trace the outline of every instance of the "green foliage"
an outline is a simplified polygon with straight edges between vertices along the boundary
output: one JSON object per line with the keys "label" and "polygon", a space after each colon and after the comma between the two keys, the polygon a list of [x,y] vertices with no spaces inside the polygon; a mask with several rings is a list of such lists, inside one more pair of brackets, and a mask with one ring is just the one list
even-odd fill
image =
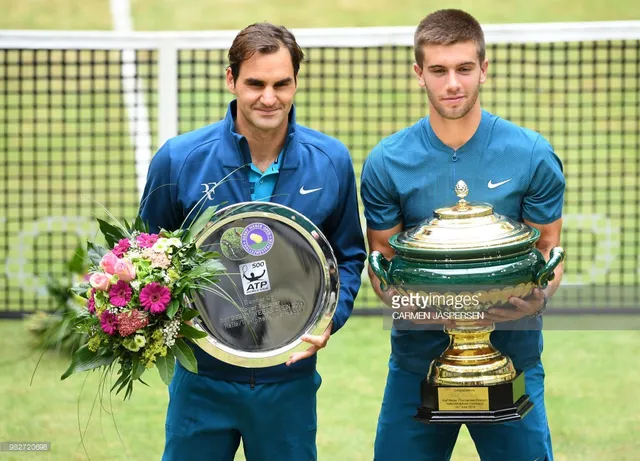
{"label": "green foliage", "polygon": [[78,245],[67,265],[68,272],[71,274],[85,275],[87,270],[87,253],[81,245]]}
{"label": "green foliage", "polygon": [[175,343],[170,349],[175,356],[183,367],[189,371],[193,373],[197,373],[197,363],[194,355],[191,349],[182,339],[178,338]]}
{"label": "green foliage", "polygon": [[62,380],[66,379],[74,373],[78,373],[95,369],[104,366],[110,365],[116,358],[112,351],[111,351],[106,348],[101,348],[94,352],[90,350],[88,345],[86,344],[78,349],[74,354],[71,363],[65,372],[61,377]]}
{"label": "green foliage", "polygon": [[217,206],[212,206],[204,209],[191,224],[181,239],[185,242],[191,242],[195,236],[199,234],[210,221],[213,216],[217,210]]}
{"label": "green foliage", "polygon": [[182,318],[184,322],[189,321],[199,315],[199,312],[196,310],[191,308],[185,307],[184,309],[183,307]]}
{"label": "green foliage", "polygon": [[166,314],[168,318],[173,319],[173,318],[175,314],[178,310],[180,306],[180,304],[178,300],[177,299],[173,299],[169,304],[167,308]]}
{"label": "green foliage", "polygon": [[50,279],[47,284],[47,291],[53,303],[53,309],[46,311],[40,311],[28,317],[28,327],[35,340],[34,346],[38,349],[53,349],[64,354],[72,353],[87,341],[87,334],[77,329],[77,324],[89,315],[80,296],[86,297],[86,291],[89,287],[88,283],[73,284],[74,278],[84,277],[88,271],[87,258],[87,253],[82,246],[78,245],[65,267],[68,272],[60,279]]}
{"label": "green foliage", "polygon": [[62,307],[53,312],[48,312],[40,311],[30,316],[27,321],[30,332],[35,339],[33,347],[37,349],[52,349],[62,354],[72,353],[87,341],[87,335],[81,332],[76,329],[77,320],[86,314],[86,308],[82,306],[70,302]]}
{"label": "green foliage", "polygon": [[106,221],[101,219],[97,218],[98,224],[99,222],[99,227],[108,246],[111,248],[117,245],[118,241],[130,237],[126,231],[127,230],[117,226],[113,225]]}
{"label": "green foliage", "polygon": [[156,361],[156,366],[158,369],[159,374],[163,382],[168,386],[170,383],[174,373],[175,359],[173,352],[169,349],[166,356],[159,356]]}
{"label": "green foliage", "polygon": [[91,263],[95,266],[99,266],[101,261],[103,257],[108,251],[107,249],[103,247],[92,242],[87,242],[87,247],[88,257]]}
{"label": "green foliage", "polygon": [[205,332],[197,329],[183,322],[180,327],[179,334],[189,339],[199,339],[207,337],[209,335]]}
{"label": "green foliage", "polygon": [[136,216],[135,221],[134,219],[133,224],[129,224],[125,218],[124,225],[128,233],[132,235],[135,231],[142,233],[149,233],[149,226],[144,222],[140,216]]}

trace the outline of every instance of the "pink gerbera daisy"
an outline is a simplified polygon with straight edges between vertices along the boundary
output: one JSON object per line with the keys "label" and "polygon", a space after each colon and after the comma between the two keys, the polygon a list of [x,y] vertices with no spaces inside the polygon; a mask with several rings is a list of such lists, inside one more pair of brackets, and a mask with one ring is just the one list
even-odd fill
{"label": "pink gerbera daisy", "polygon": [[117,331],[117,316],[109,311],[105,310],[101,315],[100,320],[101,326],[103,331],[109,335],[114,335]]}
{"label": "pink gerbera daisy", "polygon": [[120,239],[118,243],[113,249],[112,252],[119,258],[121,258],[130,247],[130,243],[128,239]]}
{"label": "pink gerbera daisy", "polygon": [[114,306],[123,307],[130,301],[132,294],[132,289],[130,285],[126,282],[119,280],[116,284],[112,286],[109,292],[109,297],[110,303],[114,305]]}
{"label": "pink gerbera daisy", "polygon": [[137,238],[137,242],[140,247],[143,248],[150,248],[155,244],[159,237],[157,234],[153,234],[141,233]]}
{"label": "pink gerbera daisy", "polygon": [[167,287],[163,286],[156,282],[154,282],[145,286],[140,293],[140,303],[145,309],[153,314],[159,314],[165,311],[167,306],[171,299],[171,292]]}

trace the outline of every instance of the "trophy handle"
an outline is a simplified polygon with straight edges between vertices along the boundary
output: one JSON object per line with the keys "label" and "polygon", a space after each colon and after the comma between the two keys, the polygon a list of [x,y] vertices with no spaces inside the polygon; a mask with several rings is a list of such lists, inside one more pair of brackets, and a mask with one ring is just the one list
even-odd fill
{"label": "trophy handle", "polygon": [[380,287],[382,291],[387,291],[390,285],[388,274],[390,263],[379,251],[373,251],[369,256],[368,260],[371,267],[373,271],[376,276],[380,281]]}
{"label": "trophy handle", "polygon": [[553,247],[550,252],[550,258],[546,263],[537,273],[535,277],[535,284],[542,288],[546,288],[549,281],[553,280],[555,275],[554,272],[555,268],[563,261],[565,257],[565,253],[562,247]]}

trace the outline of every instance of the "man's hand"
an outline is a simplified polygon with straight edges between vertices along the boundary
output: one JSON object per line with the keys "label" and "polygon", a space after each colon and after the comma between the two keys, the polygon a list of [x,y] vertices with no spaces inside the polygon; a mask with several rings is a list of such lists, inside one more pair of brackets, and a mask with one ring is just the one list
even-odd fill
{"label": "man's hand", "polygon": [[[527,300],[511,297],[509,300],[513,307],[509,308],[491,308],[482,322],[498,322],[514,320],[527,316],[536,315],[544,306],[544,296],[543,291],[539,288],[534,288],[531,296]],[[540,237],[536,244],[536,248],[541,252],[545,259],[545,262],[549,260],[551,249],[560,245],[560,238],[562,227],[562,218],[551,223],[542,225],[534,223],[525,219],[525,224],[535,228],[540,232]],[[554,274],[554,279],[550,281],[544,292],[550,299],[558,288],[563,274],[563,265],[562,263],[556,267]]]}
{"label": "man's hand", "polygon": [[299,352],[292,354],[290,358],[286,363],[287,367],[298,361],[312,356],[318,351],[326,346],[331,335],[333,320],[328,326],[322,335],[305,335],[300,339],[303,341],[312,344],[306,351]]}
{"label": "man's hand", "polygon": [[515,297],[510,297],[509,300],[513,307],[503,308],[492,307],[488,311],[488,315],[485,315],[484,321],[496,322],[500,322],[516,320],[525,317],[536,315],[544,306],[544,295],[542,290],[538,288],[534,288],[530,297],[526,300]]}

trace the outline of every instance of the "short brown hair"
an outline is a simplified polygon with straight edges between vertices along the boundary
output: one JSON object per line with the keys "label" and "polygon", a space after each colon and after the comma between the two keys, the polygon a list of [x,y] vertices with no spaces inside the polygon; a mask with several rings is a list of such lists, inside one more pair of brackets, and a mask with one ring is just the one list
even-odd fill
{"label": "short brown hair", "polygon": [[293,34],[283,26],[278,26],[268,23],[258,23],[248,26],[237,34],[228,53],[229,63],[234,81],[238,78],[241,63],[249,59],[257,52],[268,54],[275,53],[279,50],[281,46],[285,46],[290,53],[294,71],[294,78],[296,78],[301,64],[304,58],[304,54],[297,42]]}
{"label": "short brown hair", "polygon": [[485,43],[483,31],[478,21],[471,15],[463,11],[455,9],[443,9],[430,14],[423,19],[418,26],[414,35],[414,51],[416,62],[421,68],[424,58],[423,47],[426,45],[451,45],[459,42],[472,41],[476,43],[478,52],[478,56],[480,63],[484,62],[485,56]]}

